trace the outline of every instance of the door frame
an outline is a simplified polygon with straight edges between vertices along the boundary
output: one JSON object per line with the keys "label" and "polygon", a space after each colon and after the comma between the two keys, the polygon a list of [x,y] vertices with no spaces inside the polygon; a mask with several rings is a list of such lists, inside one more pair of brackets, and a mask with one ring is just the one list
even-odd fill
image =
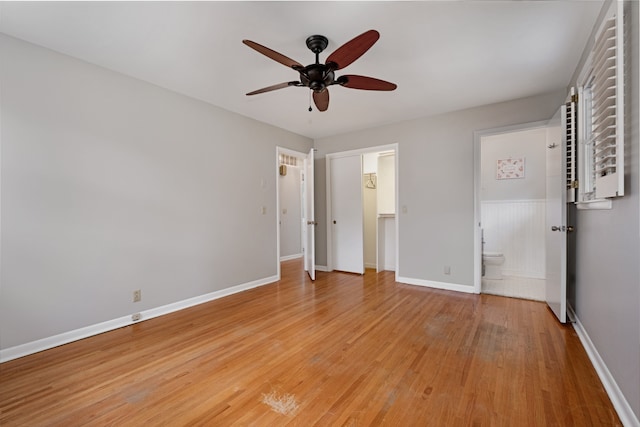
{"label": "door frame", "polygon": [[315,282],[316,276],[315,247],[315,238],[317,222],[315,218],[315,148],[311,148],[304,161],[300,187],[303,213],[304,218],[301,225],[302,229],[302,249],[304,268],[311,280]]}
{"label": "door frame", "polygon": [[400,266],[399,257],[399,218],[398,214],[399,198],[399,143],[392,143],[383,145],[345,151],[328,153],[325,155],[326,171],[326,214],[327,264],[327,271],[333,271],[333,251],[332,247],[333,243],[332,228],[331,219],[332,213],[331,176],[331,159],[350,156],[386,151],[394,151],[395,155],[395,208],[396,212],[395,221],[396,243],[395,252],[396,250],[396,263],[395,278],[399,277]]}
{"label": "door frame", "polygon": [[[304,162],[308,154],[278,146],[276,146],[276,151],[275,160],[276,166],[275,170],[276,188],[276,242],[276,252],[277,280],[281,280],[281,260],[280,262],[281,238],[280,233],[281,229],[280,224],[281,218],[280,195],[280,181],[279,176],[280,154],[284,154],[296,157],[299,161]],[[304,251],[303,256],[304,258]]]}
{"label": "door frame", "polygon": [[482,262],[482,243],[481,204],[480,194],[481,188],[481,142],[484,137],[502,134],[548,127],[553,120],[544,120],[542,121],[530,122],[507,126],[474,131],[474,143],[473,147],[474,151],[474,275],[473,292],[477,294],[481,294]]}

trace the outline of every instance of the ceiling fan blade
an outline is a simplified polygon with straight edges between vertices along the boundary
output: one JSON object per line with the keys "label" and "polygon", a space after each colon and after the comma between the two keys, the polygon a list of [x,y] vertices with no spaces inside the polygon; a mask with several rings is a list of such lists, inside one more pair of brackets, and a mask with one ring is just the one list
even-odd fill
{"label": "ceiling fan blade", "polygon": [[290,68],[297,67],[303,68],[303,65],[298,62],[279,53],[273,50],[254,42],[250,40],[244,39],[243,43],[248,46],[260,53]]}
{"label": "ceiling fan blade", "polygon": [[336,65],[332,69],[337,70],[344,68],[356,60],[372,47],[381,35],[375,30],[369,30],[346,43],[331,54],[327,59],[326,64],[332,63]]}
{"label": "ceiling fan blade", "polygon": [[327,110],[329,105],[329,93],[328,89],[325,88],[323,91],[319,92],[313,92],[313,99],[315,104],[318,109],[318,110],[322,112]]}
{"label": "ceiling fan blade", "polygon": [[375,78],[357,75],[343,75],[336,80],[338,84],[348,88],[365,90],[388,91],[392,91],[398,88],[396,84]]}
{"label": "ceiling fan blade", "polygon": [[301,84],[300,82],[296,81],[292,81],[290,82],[286,82],[274,85],[253,91],[246,94],[248,96],[258,94],[275,90],[285,88],[291,86],[297,86]]}

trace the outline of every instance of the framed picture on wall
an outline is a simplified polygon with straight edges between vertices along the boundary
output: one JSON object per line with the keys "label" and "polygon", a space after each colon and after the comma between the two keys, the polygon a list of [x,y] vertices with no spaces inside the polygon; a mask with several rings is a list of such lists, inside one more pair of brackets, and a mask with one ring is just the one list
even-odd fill
{"label": "framed picture on wall", "polygon": [[496,179],[500,180],[509,179],[519,179],[525,177],[525,157],[519,158],[497,159]]}

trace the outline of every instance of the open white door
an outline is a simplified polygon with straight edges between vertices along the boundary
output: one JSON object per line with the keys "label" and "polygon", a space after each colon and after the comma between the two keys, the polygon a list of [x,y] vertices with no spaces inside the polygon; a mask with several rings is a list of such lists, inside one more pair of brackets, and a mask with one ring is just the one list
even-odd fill
{"label": "open white door", "polygon": [[561,109],[561,115],[562,125],[548,128],[546,164],[546,231],[545,235],[546,247],[546,302],[562,324],[566,322],[567,290],[567,222],[566,157],[567,137],[566,132],[567,108],[563,105]]}
{"label": "open white door", "polygon": [[364,239],[362,161],[362,155],[352,155],[350,156],[332,158],[330,167],[331,197],[331,213],[333,269],[348,272],[364,274]]}
{"label": "open white door", "polygon": [[312,148],[306,158],[304,164],[303,180],[304,182],[304,211],[303,215],[305,223],[304,250],[304,268],[308,273],[311,280],[315,280],[315,229],[317,222],[315,221],[314,200],[314,149]]}

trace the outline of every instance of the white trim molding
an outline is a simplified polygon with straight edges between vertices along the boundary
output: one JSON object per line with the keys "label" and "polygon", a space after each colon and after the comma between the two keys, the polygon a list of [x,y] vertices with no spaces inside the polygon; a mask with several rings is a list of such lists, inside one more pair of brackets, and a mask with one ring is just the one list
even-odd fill
{"label": "white trim molding", "polygon": [[596,199],[598,200],[582,201],[575,204],[578,210],[608,210],[612,209],[612,199]]}
{"label": "white trim molding", "polygon": [[277,281],[277,275],[234,286],[202,295],[140,312],[140,320],[132,321],[132,314],[52,336],[5,349],[0,350],[0,363],[2,363],[82,339],[127,326],[204,303],[240,292],[272,283]]}
{"label": "white trim molding", "polygon": [[280,259],[281,262],[290,260],[302,258],[303,254],[301,253],[297,254],[296,254],[285,256],[281,256]]}
{"label": "white trim molding", "polygon": [[470,285],[464,285],[442,282],[430,281],[419,279],[397,276],[396,281],[400,283],[406,284],[426,287],[443,290],[453,291],[467,293],[477,293],[474,286]]}
{"label": "white trim molding", "polygon": [[627,427],[640,427],[640,423],[609,370],[605,363],[602,359],[584,327],[570,305],[568,305],[567,309],[569,317],[575,320],[573,326],[607,393],[623,425]]}
{"label": "white trim molding", "polygon": [[316,264],[315,267],[316,267],[316,271],[329,272],[329,271],[328,267],[324,265],[320,265]]}

